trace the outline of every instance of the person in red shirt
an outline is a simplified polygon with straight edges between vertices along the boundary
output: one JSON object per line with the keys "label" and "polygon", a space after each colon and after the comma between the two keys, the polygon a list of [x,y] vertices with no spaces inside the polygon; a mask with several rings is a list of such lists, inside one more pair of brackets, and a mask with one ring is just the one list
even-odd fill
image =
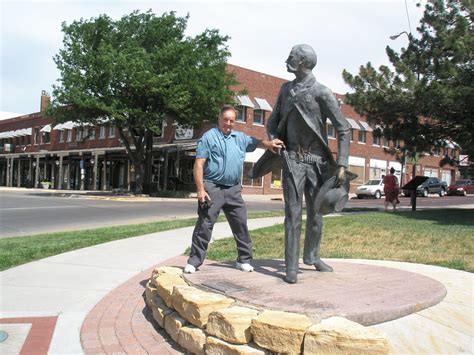
{"label": "person in red shirt", "polygon": [[388,207],[389,203],[391,203],[395,212],[396,207],[399,202],[398,197],[399,192],[398,181],[397,177],[394,174],[396,170],[392,167],[390,170],[390,174],[386,175],[383,179],[384,186],[385,202],[385,211],[388,211]]}

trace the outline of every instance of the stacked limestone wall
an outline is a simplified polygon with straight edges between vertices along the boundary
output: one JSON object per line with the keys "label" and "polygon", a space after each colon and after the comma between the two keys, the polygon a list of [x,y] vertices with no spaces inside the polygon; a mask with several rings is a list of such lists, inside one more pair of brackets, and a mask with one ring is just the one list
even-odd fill
{"label": "stacked limestone wall", "polygon": [[188,284],[182,277],[182,269],[173,267],[159,267],[154,270],[146,287],[145,296],[146,303],[151,310],[156,323],[166,331],[174,341],[189,352],[195,354],[270,354],[275,353],[304,354],[386,354],[390,351],[387,337],[378,330],[358,324],[341,317],[332,317],[314,325],[305,315],[271,310],[260,310],[235,304],[235,299],[216,293],[204,291]]}

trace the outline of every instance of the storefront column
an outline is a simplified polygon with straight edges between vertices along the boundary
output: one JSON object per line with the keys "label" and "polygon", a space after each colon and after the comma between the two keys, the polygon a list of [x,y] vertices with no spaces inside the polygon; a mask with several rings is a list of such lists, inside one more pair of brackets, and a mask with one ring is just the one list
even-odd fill
{"label": "storefront column", "polygon": [[98,155],[96,152],[94,155],[93,172],[93,185],[92,189],[94,190],[98,190],[97,185],[98,167]]}
{"label": "storefront column", "polygon": [[130,191],[130,184],[132,172],[131,169],[132,162],[129,160],[127,160],[127,190]]}
{"label": "storefront column", "polygon": [[13,187],[13,183],[14,169],[14,159],[15,158],[11,157],[10,162],[10,187]]}
{"label": "storefront column", "polygon": [[51,187],[52,189],[56,189],[56,177],[55,179],[56,173],[55,175],[56,169],[56,160],[54,156],[52,154],[51,159]]}
{"label": "storefront column", "polygon": [[165,150],[165,159],[164,163],[163,180],[163,190],[167,190],[168,172],[168,165],[169,155],[168,150]]}
{"label": "storefront column", "polygon": [[65,171],[66,177],[66,184],[65,189],[68,190],[70,189],[70,172],[71,160],[69,155],[68,158],[68,164],[66,166],[66,173]]}
{"label": "storefront column", "polygon": [[62,188],[63,190],[63,179],[64,181],[63,174],[63,157],[61,154],[59,157],[59,166],[58,177],[58,181],[57,188],[61,190]]}
{"label": "storefront column", "polygon": [[80,166],[80,189],[81,191],[84,190],[85,176],[84,159],[81,155]]}
{"label": "storefront column", "polygon": [[39,186],[39,182],[40,164],[40,158],[38,154],[36,157],[35,178],[34,185],[35,188],[38,188]]}
{"label": "storefront column", "polygon": [[29,158],[28,175],[28,183],[27,188],[33,187],[32,183],[33,177],[33,159],[30,155]]}
{"label": "storefront column", "polygon": [[21,187],[21,177],[22,179],[21,172],[21,159],[22,158],[18,157],[18,162],[17,175],[18,173],[17,178],[17,187]]}
{"label": "storefront column", "polygon": [[176,152],[175,169],[175,174],[174,174],[177,179],[180,178],[180,155],[180,150],[178,146]]}
{"label": "storefront column", "polygon": [[106,155],[104,154],[103,164],[102,171],[102,190],[105,191],[107,190],[107,180],[106,182],[107,175],[107,166]]}
{"label": "storefront column", "polygon": [[7,160],[6,169],[6,186],[9,187],[10,187],[10,174],[11,164],[11,160],[8,156],[6,159]]}

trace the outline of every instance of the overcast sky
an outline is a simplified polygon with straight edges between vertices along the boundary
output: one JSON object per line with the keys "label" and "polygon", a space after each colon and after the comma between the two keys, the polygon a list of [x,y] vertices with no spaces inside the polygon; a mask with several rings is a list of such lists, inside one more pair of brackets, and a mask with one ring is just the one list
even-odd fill
{"label": "overcast sky", "polygon": [[[192,36],[208,28],[216,28],[223,34],[231,37],[228,43],[232,55],[229,62],[233,64],[287,79],[293,78],[286,70],[284,62],[292,46],[301,43],[310,44],[318,54],[318,64],[314,71],[317,79],[335,92],[343,94],[349,91],[342,78],[343,68],[356,75],[360,65],[370,62],[377,66],[388,63],[384,49],[388,45],[397,50],[406,45],[407,37],[403,36],[392,42],[388,36],[409,30],[405,0],[350,0],[266,1],[262,0],[244,1],[183,1],[87,0],[77,1],[0,0],[1,26],[0,51],[0,110],[25,114],[39,111],[41,89],[52,92],[52,86],[60,76],[52,59],[62,46],[61,22],[70,23],[75,19],[96,17],[100,14],[106,14],[113,18],[118,18],[137,9],[143,11],[151,10],[158,15],[175,10],[180,17],[190,13],[187,34]],[[423,10],[416,7],[416,0],[406,0],[412,31],[415,32]]]}

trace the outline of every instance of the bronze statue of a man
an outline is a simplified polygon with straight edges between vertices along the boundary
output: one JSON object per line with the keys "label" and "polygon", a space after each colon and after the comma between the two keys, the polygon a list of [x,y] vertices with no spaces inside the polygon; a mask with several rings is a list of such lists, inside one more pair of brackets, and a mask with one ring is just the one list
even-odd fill
{"label": "bronze statue of a man", "polygon": [[[270,139],[278,138],[284,142],[285,150],[281,153],[284,159],[283,170],[283,188],[285,203],[285,257],[286,271],[285,282],[296,283],[299,266],[299,252],[302,217],[302,209],[303,195],[306,202],[307,214],[303,261],[306,265],[313,265],[317,271],[329,272],[333,269],[320,259],[320,248],[322,225],[322,215],[319,204],[321,199],[318,195],[323,184],[332,178],[331,184],[335,187],[347,184],[346,170],[348,159],[350,139],[350,125],[341,112],[337,100],[330,89],[317,82],[312,72],[317,62],[317,55],[311,46],[302,44],[293,47],[286,61],[287,71],[296,75],[295,79],[282,85],[276,104],[267,124],[267,132]],[[337,163],[334,159],[328,145],[326,127],[328,117],[337,132],[338,146]],[[256,164],[253,173],[254,177],[267,172],[268,163],[261,161]]]}

